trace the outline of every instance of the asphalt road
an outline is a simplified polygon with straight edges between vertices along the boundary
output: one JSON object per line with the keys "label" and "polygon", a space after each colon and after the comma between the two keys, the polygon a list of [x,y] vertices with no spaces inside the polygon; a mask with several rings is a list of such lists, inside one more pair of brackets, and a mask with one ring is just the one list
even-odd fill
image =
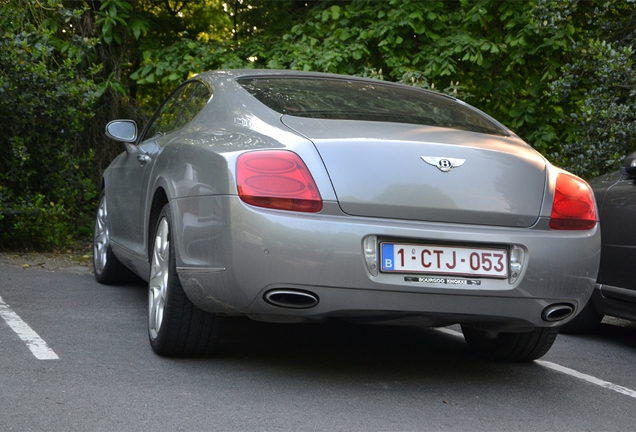
{"label": "asphalt road", "polygon": [[319,325],[272,325],[240,319],[226,320],[220,353],[211,359],[167,359],[155,355],[148,344],[146,326],[146,290],[144,286],[108,287],[97,284],[89,273],[51,272],[0,266],[0,383],[0,431],[78,430],[103,431],[189,430],[270,431],[425,431],[540,431],[635,430],[636,394],[636,327],[605,324],[597,335],[582,337],[559,335],[551,351],[541,361],[527,364],[490,363],[473,356],[455,327],[445,330],[351,325],[337,322]]}

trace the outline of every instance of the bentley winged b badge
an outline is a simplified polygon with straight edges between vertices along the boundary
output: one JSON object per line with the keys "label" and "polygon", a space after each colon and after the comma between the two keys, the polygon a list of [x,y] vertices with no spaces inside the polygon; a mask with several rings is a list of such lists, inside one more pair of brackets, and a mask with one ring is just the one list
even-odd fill
{"label": "bentley winged b badge", "polygon": [[442,157],[422,156],[421,157],[422,160],[431,165],[436,167],[443,172],[449,172],[453,168],[459,167],[465,163],[466,159],[448,158]]}

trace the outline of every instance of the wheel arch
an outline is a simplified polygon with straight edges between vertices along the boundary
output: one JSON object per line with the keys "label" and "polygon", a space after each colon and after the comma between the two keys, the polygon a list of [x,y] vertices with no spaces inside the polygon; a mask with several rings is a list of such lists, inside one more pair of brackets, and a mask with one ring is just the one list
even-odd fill
{"label": "wheel arch", "polygon": [[160,186],[155,191],[150,208],[148,223],[148,229],[147,256],[149,261],[151,258],[152,248],[153,244],[152,239],[158,222],[159,216],[164,206],[169,203],[168,196],[164,188]]}

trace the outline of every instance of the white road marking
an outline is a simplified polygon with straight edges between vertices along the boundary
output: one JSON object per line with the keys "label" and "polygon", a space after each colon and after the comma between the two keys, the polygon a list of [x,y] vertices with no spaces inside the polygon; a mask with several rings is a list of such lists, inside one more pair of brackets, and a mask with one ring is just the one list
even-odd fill
{"label": "white road marking", "polygon": [[631,397],[636,399],[636,391],[617,385],[577,371],[557,364],[546,361],[535,360],[535,363],[547,368],[572,376],[596,385],[606,388]]}
{"label": "white road marking", "polygon": [[[622,386],[617,385],[577,371],[548,361],[535,360],[535,363],[546,368],[569,375],[595,385],[612,390],[636,399],[636,391],[630,389]],[[446,328],[437,328],[437,330],[443,333],[458,337],[463,337],[462,333]]]}
{"label": "white road marking", "polygon": [[10,308],[0,297],[0,315],[14,332],[23,340],[36,358],[40,360],[47,360],[60,359],[53,350],[49,348],[45,341]]}

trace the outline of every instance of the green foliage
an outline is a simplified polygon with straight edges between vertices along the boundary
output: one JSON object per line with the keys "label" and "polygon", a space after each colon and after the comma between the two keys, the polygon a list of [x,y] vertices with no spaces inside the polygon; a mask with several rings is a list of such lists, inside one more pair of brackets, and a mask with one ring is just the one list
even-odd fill
{"label": "green foliage", "polygon": [[147,25],[143,20],[137,19],[130,22],[131,14],[133,8],[131,3],[120,0],[104,0],[96,13],[97,19],[94,23],[101,28],[101,38],[105,43],[110,44],[114,41],[121,45],[122,41],[122,32],[130,31],[137,38],[141,37],[141,33],[146,31]]}
{"label": "green foliage", "polygon": [[198,72],[217,68],[260,67],[318,71],[363,76],[401,82],[452,94],[482,109],[501,121],[553,161],[582,176],[588,177],[616,169],[618,161],[633,147],[634,75],[632,51],[636,21],[635,2],[620,0],[538,0],[534,2],[483,0],[428,1],[404,0],[375,1],[371,0],[323,1],[306,3],[287,1],[276,2],[277,19],[264,12],[271,4],[256,0],[235,2],[234,27],[232,40],[210,42],[202,39],[183,39],[171,45],[144,51],[141,65],[131,77],[139,84],[175,84]]}
{"label": "green foliage", "polygon": [[228,69],[242,67],[250,68],[254,66],[224,44],[196,41],[184,38],[164,49],[147,50],[143,52],[143,66],[129,76],[139,84],[169,83],[172,88],[192,75],[206,70],[221,69]]}
{"label": "green foliage", "polygon": [[636,37],[636,2],[632,0],[545,0],[521,1],[479,0],[234,0],[167,1],[143,0],[0,0],[0,127],[0,149],[6,157],[0,161],[0,247],[58,248],[77,235],[90,235],[95,187],[102,170],[122,148],[103,137],[103,125],[114,118],[132,118],[142,123],[174,86],[200,71],[230,68],[279,68],[331,72],[399,82],[454,95],[491,114],[556,163],[586,178],[615,169],[623,157],[633,149],[636,136],[636,72],[634,68],[634,41]]}
{"label": "green foliage", "polygon": [[4,156],[0,161],[0,248],[23,248],[58,249],[66,246],[78,235],[78,228],[90,225],[96,194],[95,186],[85,173],[92,162],[92,153],[75,153],[75,141],[84,123],[90,116],[92,105],[97,95],[93,82],[77,74],[81,60],[75,55],[76,51],[68,46],[64,52],[55,47],[60,45],[53,31],[44,27],[37,28],[29,23],[22,23],[20,29],[15,29],[15,22],[3,22],[3,39],[0,43],[0,129],[4,132],[0,136],[0,151]]}
{"label": "green foliage", "polygon": [[[557,114],[561,108],[552,98],[545,96],[551,81],[558,77],[560,68],[567,63],[569,48],[581,30],[581,24],[564,21],[551,26],[545,26],[532,2],[486,0],[437,1],[391,0],[382,2],[370,0],[313,2],[301,10],[294,2],[281,2],[277,7],[284,8],[278,20],[268,22],[266,27],[230,41],[210,43],[202,40],[182,40],[170,46],[144,51],[142,64],[131,77],[140,84],[175,83],[204,70],[232,67],[260,67],[319,71],[352,75],[368,76],[420,86],[453,94],[484,110],[507,125],[545,154],[550,154],[561,145],[558,138],[563,136]],[[262,2],[253,0],[251,12],[262,10]],[[269,25],[277,32],[269,32]]]}
{"label": "green foliage", "polygon": [[558,124],[553,121],[557,109],[544,94],[566,60],[567,51],[579,29],[565,22],[560,29],[546,28],[539,23],[532,2],[504,2],[492,0],[466,1],[437,1],[423,2],[404,0],[381,2],[359,0],[335,4],[313,11],[303,23],[296,25],[266,54],[268,67],[313,70],[358,75],[365,67],[383,70],[385,79],[409,83],[403,78],[416,73],[435,89],[460,88],[459,96],[497,118],[547,155],[556,141]]}
{"label": "green foliage", "polygon": [[572,111],[564,121],[571,125],[572,137],[554,157],[559,157],[565,167],[586,177],[592,177],[618,168],[622,159],[636,148],[636,72],[634,51],[632,47],[592,39],[576,62],[565,67],[563,77],[554,83],[552,89],[554,93],[564,98],[569,96],[579,88],[583,96],[577,99]]}
{"label": "green foliage", "polygon": [[[584,38],[573,45],[573,60],[563,68],[561,77],[551,85],[550,94],[564,106],[559,119],[569,133],[562,146],[552,156],[564,167],[584,177],[592,177],[617,169],[625,156],[636,149],[636,60],[634,49],[636,38],[636,3],[610,0],[597,3],[589,10],[588,27]],[[570,11],[558,3],[548,3],[552,10],[551,15],[566,19]]]}

